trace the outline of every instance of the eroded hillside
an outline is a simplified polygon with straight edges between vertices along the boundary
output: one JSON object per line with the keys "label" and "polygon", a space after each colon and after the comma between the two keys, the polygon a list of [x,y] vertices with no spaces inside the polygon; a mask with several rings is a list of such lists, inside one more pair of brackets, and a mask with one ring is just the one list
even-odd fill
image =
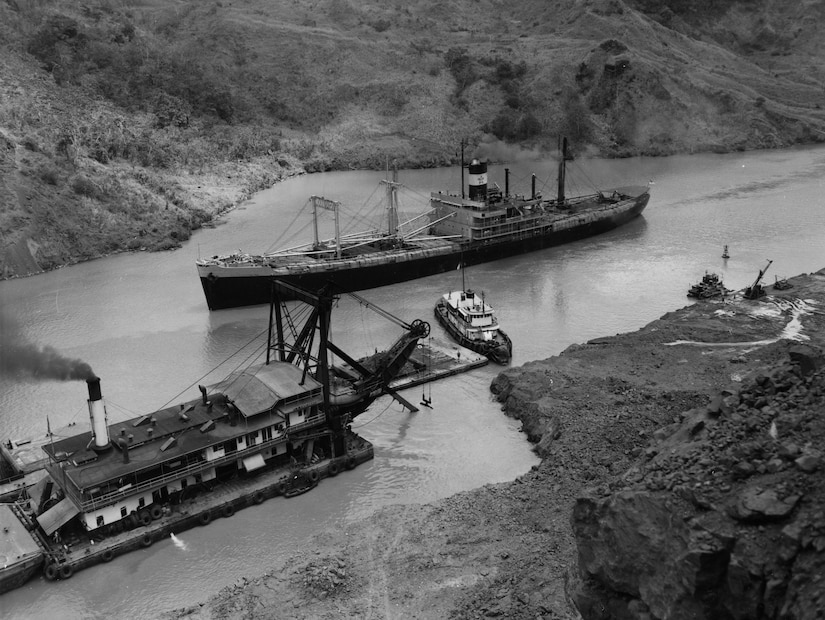
{"label": "eroded hillside", "polygon": [[202,3],[189,0],[136,2],[44,0],[33,4],[10,0],[0,6],[0,38],[4,51],[0,65],[0,273],[7,278],[123,250],[175,248],[202,224],[256,191],[294,173],[330,169],[381,168],[394,159],[400,167],[435,166],[455,162],[461,139],[476,147],[475,155],[502,158],[501,145],[551,152],[564,133],[578,151],[610,156],[773,148],[825,139],[823,48],[818,32],[824,3],[736,2],[613,0],[398,2],[323,0],[310,5],[292,0]]}

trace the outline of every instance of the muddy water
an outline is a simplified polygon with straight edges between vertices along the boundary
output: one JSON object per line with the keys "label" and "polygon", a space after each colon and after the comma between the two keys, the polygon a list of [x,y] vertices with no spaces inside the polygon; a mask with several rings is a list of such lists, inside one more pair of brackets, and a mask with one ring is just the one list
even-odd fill
{"label": "muddy water", "polygon": [[[641,218],[617,231],[566,246],[470,268],[465,275],[470,285],[484,290],[514,342],[514,365],[545,358],[576,342],[635,329],[690,301],[684,293],[707,270],[719,272],[728,288],[743,288],[773,259],[764,281],[825,268],[825,148],[736,154],[582,162],[570,176],[586,191],[585,178],[604,181],[603,185],[653,182],[651,202]],[[184,547],[167,540],[55,584],[36,579],[17,591],[0,596],[2,618],[100,618],[120,615],[144,617],[201,600],[208,593],[265,570],[269,561],[301,549],[317,530],[362,517],[384,504],[430,501],[466,489],[515,478],[537,462],[516,423],[503,417],[488,392],[497,368],[489,367],[434,383],[430,392],[435,408],[410,415],[389,400],[379,400],[354,424],[376,447],[375,461],[322,483],[317,491],[289,500],[273,500],[179,535]],[[268,311],[263,307],[207,312],[194,266],[195,257],[240,249],[255,251],[268,249],[284,224],[310,194],[322,194],[351,205],[361,204],[383,175],[372,173],[332,173],[295,179],[264,192],[230,214],[223,225],[197,233],[183,248],[173,253],[121,255],[30,278],[0,283],[2,313],[17,323],[18,337],[88,362],[101,378],[110,418],[120,420],[198,395],[195,385],[219,379],[239,361],[222,362],[265,330]],[[47,413],[52,426],[87,423],[86,388],[81,382],[28,382],[0,376],[0,426],[4,438],[45,434]],[[440,294],[461,285],[456,272],[364,292],[368,300],[406,320],[421,318],[434,324],[431,307]],[[334,313],[333,339],[351,354],[363,356],[398,336],[398,328],[355,302],[343,300]],[[430,190],[457,188],[458,170],[401,172],[401,179],[423,203]],[[529,192],[530,176],[551,177],[552,161],[511,163],[511,191]],[[489,179],[504,184],[501,167],[491,167]],[[420,401],[422,387],[402,393],[409,401]],[[720,258],[727,243],[731,258]]]}

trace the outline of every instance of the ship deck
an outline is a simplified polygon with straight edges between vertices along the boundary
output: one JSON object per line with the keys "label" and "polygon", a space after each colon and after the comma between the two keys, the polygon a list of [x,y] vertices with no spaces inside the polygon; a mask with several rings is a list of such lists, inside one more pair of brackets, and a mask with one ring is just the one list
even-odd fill
{"label": "ship deck", "polygon": [[36,539],[16,514],[12,505],[3,503],[0,507],[0,593],[4,592],[20,585],[30,578],[42,562],[43,550]]}
{"label": "ship deck", "polygon": [[196,264],[199,269],[207,270],[216,267],[234,269],[248,269],[265,268],[290,270],[320,268],[327,271],[332,264],[349,266],[363,266],[382,261],[389,257],[395,257],[406,254],[413,256],[438,254],[453,251],[459,246],[455,240],[433,237],[435,238],[415,238],[407,240],[403,248],[376,248],[365,244],[352,249],[344,249],[341,258],[336,258],[333,251],[315,252],[297,250],[278,252],[262,255],[254,255],[241,253],[196,260]]}

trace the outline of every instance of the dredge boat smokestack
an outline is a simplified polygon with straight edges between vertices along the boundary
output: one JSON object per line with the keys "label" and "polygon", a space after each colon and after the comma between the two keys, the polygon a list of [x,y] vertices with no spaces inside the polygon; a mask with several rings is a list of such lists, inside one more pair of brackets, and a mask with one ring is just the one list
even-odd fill
{"label": "dredge boat smokestack", "polygon": [[98,377],[87,379],[88,392],[89,396],[88,403],[93,437],[94,441],[92,449],[98,452],[104,451],[110,448],[111,444],[108,429],[108,423],[107,416],[101,393],[100,380]]}

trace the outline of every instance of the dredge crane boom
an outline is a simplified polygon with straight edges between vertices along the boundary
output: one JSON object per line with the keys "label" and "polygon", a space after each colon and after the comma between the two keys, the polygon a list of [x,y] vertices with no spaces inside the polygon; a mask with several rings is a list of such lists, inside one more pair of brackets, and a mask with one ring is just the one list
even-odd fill
{"label": "dredge crane boom", "polygon": [[772,260],[768,260],[768,262],[764,269],[760,270],[758,275],[751,286],[745,289],[745,298],[751,300],[756,299],[763,295],[764,291],[759,283],[772,263]]}
{"label": "dredge crane boom", "polygon": [[[336,418],[347,416],[351,419],[361,413],[379,396],[387,393],[411,411],[418,410],[389,386],[397,376],[409,360],[419,341],[429,335],[430,325],[418,318],[409,324],[353,292],[348,294],[359,302],[404,329],[404,333],[386,350],[359,362],[330,340],[330,317],[336,296],[331,285],[316,292],[307,291],[278,280],[273,280],[273,300],[270,305],[270,333],[267,354],[267,365],[273,352],[278,360],[291,363],[303,369],[304,377],[308,374],[316,378],[323,386],[325,410]],[[330,364],[328,353],[336,355],[352,369],[348,377],[352,390],[345,395],[333,394],[330,386],[341,371]],[[304,312],[303,325],[296,324],[294,313],[280,300],[281,291],[310,308],[308,314]]]}

